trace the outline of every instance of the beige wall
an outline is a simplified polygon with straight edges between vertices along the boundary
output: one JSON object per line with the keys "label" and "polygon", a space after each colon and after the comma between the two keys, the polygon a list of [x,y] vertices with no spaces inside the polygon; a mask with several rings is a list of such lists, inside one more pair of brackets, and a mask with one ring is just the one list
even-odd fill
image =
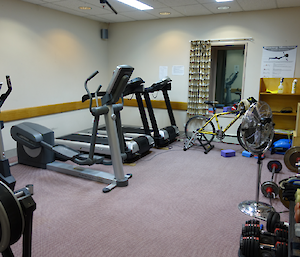
{"label": "beige wall", "polygon": [[[109,26],[105,24],[38,6],[18,0],[0,0],[0,81],[5,81],[5,75],[10,75],[13,83],[13,92],[2,108],[4,110],[74,101],[78,101],[84,93],[83,85],[84,79],[97,69],[101,72],[91,84],[93,89],[100,84],[106,87],[116,66],[120,64],[129,64],[136,68],[132,77],[141,76],[148,86],[159,79],[159,66],[168,66],[169,74],[173,81],[170,96],[171,101],[187,102],[188,71],[190,40],[201,39],[216,39],[254,37],[254,42],[248,42],[248,52],[245,75],[245,86],[244,97],[252,96],[258,97],[261,56],[263,46],[280,45],[297,45],[300,41],[300,34],[297,33],[300,23],[298,16],[300,8],[292,8],[273,10],[181,18],[131,22],[110,24],[108,40],[100,40],[100,29]],[[31,120],[53,129],[57,136],[92,126],[92,120],[87,110],[67,113],[37,118]],[[123,123],[140,124],[137,108],[126,107],[122,114]],[[15,145],[9,134],[9,128],[15,123],[9,122],[3,130],[5,149],[12,149]],[[159,126],[169,125],[165,110],[156,110]],[[185,112],[175,111],[175,117],[181,131],[186,121]],[[173,76],[171,70],[173,65],[183,65],[185,70],[184,76]],[[295,76],[300,77],[300,59],[298,50]],[[158,95],[158,99],[163,99]]]}
{"label": "beige wall", "polygon": [[[146,86],[149,86],[159,78],[159,66],[168,66],[169,75],[172,79],[172,90],[170,93],[170,99],[175,101],[187,102],[188,75],[189,55],[190,45],[189,41],[197,39],[219,39],[252,37],[254,41],[248,43],[248,51],[246,59],[245,82],[244,97],[254,96],[258,99],[261,59],[263,46],[299,45],[300,39],[300,34],[296,32],[299,30],[300,22],[297,18],[300,11],[300,8],[287,8],[262,11],[224,14],[182,18],[166,19],[111,24],[109,28],[109,68],[112,69],[117,63],[126,63],[131,65],[136,68],[133,76],[141,76],[146,82]],[[185,70],[184,76],[172,76],[171,70],[173,65],[183,65]],[[175,112],[177,122],[181,131],[186,121],[186,117],[184,112]],[[295,74],[296,77],[300,75],[300,52],[298,50]],[[123,116],[129,115],[133,113],[133,109],[129,107],[123,112]],[[168,119],[161,117],[157,118],[162,121],[160,126],[167,126]],[[164,115],[166,118],[166,113],[157,110],[158,115]],[[235,128],[230,133],[235,134]]]}
{"label": "beige wall", "polygon": [[[13,91],[3,106],[2,110],[8,110],[75,101],[80,101],[81,97],[85,92],[84,87],[84,80],[97,69],[101,72],[90,84],[93,89],[100,84],[107,85],[109,80],[107,62],[108,64],[108,42],[100,39],[100,28],[108,26],[105,24],[42,7],[18,0],[0,0],[0,81],[5,81],[5,75],[11,75]],[[30,121],[36,122],[53,129],[57,136],[83,129],[92,125],[92,119],[90,113],[86,110],[73,112],[30,119]],[[14,149],[15,143],[10,136],[10,127],[20,121],[6,123],[3,134],[5,149]]]}

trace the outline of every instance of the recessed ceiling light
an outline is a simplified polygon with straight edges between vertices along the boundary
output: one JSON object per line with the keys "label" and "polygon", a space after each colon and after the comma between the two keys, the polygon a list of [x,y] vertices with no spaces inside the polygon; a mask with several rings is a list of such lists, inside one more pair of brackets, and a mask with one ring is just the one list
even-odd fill
{"label": "recessed ceiling light", "polygon": [[93,8],[86,6],[80,6],[79,9],[84,10],[91,10]]}
{"label": "recessed ceiling light", "polygon": [[165,15],[170,15],[172,13],[168,12],[161,12],[158,14],[162,15],[167,16]]}
{"label": "recessed ceiling light", "polygon": [[216,0],[216,2],[230,2],[234,0],[232,0]]}
{"label": "recessed ceiling light", "polygon": [[136,0],[118,0],[118,1],[128,5],[132,7],[136,8],[140,10],[149,10],[154,8],[141,2]]}
{"label": "recessed ceiling light", "polygon": [[220,6],[216,8],[219,10],[226,10],[230,8],[229,6]]}

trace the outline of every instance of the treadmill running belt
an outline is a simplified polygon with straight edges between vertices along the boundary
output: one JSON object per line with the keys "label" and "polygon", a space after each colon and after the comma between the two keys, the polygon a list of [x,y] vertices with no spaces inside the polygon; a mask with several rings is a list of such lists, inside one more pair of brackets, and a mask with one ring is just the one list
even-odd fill
{"label": "treadmill running belt", "polygon": [[[67,140],[81,142],[90,143],[91,141],[91,136],[89,135],[71,134],[69,135],[57,138],[58,139],[63,140]],[[101,137],[97,137],[96,140],[96,144],[99,144],[108,145],[108,138]]]}
{"label": "treadmill running belt", "polygon": [[123,133],[132,133],[141,134],[145,134],[145,133],[144,129],[136,127],[137,128],[133,127],[122,127]]}

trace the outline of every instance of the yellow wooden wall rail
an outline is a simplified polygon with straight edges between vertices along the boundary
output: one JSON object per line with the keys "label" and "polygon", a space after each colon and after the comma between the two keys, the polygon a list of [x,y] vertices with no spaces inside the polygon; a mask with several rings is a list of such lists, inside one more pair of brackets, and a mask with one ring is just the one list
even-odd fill
{"label": "yellow wooden wall rail", "polygon": [[[173,110],[181,110],[186,111],[187,109],[187,103],[185,102],[171,102],[171,106]],[[165,101],[163,100],[151,100],[152,106],[153,108],[166,109]],[[138,106],[137,103],[136,99],[124,99],[124,106],[131,106],[136,107]],[[144,100],[143,99],[143,103],[146,108],[146,104]]]}
{"label": "yellow wooden wall rail", "polygon": [[[60,113],[77,110],[84,109],[89,107],[89,101],[83,102],[85,103],[79,102],[72,102],[42,106],[25,108],[19,109],[2,111],[0,114],[0,120],[6,122],[25,119],[42,116]],[[171,102],[172,110],[181,110],[185,111],[187,108],[187,103],[183,102]],[[165,102],[162,100],[153,100],[151,101],[153,108],[157,108],[166,109]],[[124,106],[129,106],[138,107],[136,99],[124,99]],[[145,101],[143,106],[146,106]],[[95,104],[92,105],[95,106]]]}

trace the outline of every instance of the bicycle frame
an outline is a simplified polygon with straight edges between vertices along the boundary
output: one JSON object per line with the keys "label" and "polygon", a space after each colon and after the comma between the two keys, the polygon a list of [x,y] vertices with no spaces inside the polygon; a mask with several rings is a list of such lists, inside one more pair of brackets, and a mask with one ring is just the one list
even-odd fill
{"label": "bicycle frame", "polygon": [[[217,135],[217,132],[214,133],[209,131],[203,131],[203,130],[214,118],[216,121],[216,123],[218,127],[218,130],[216,131],[220,131],[221,129],[219,122],[218,117],[221,116],[232,114],[234,113],[232,112],[222,112],[220,113],[214,113],[212,117],[200,128],[196,131],[199,133],[206,134]],[[239,118],[242,114],[240,111],[233,120],[228,124],[226,128],[221,131],[224,133],[239,119]]]}

